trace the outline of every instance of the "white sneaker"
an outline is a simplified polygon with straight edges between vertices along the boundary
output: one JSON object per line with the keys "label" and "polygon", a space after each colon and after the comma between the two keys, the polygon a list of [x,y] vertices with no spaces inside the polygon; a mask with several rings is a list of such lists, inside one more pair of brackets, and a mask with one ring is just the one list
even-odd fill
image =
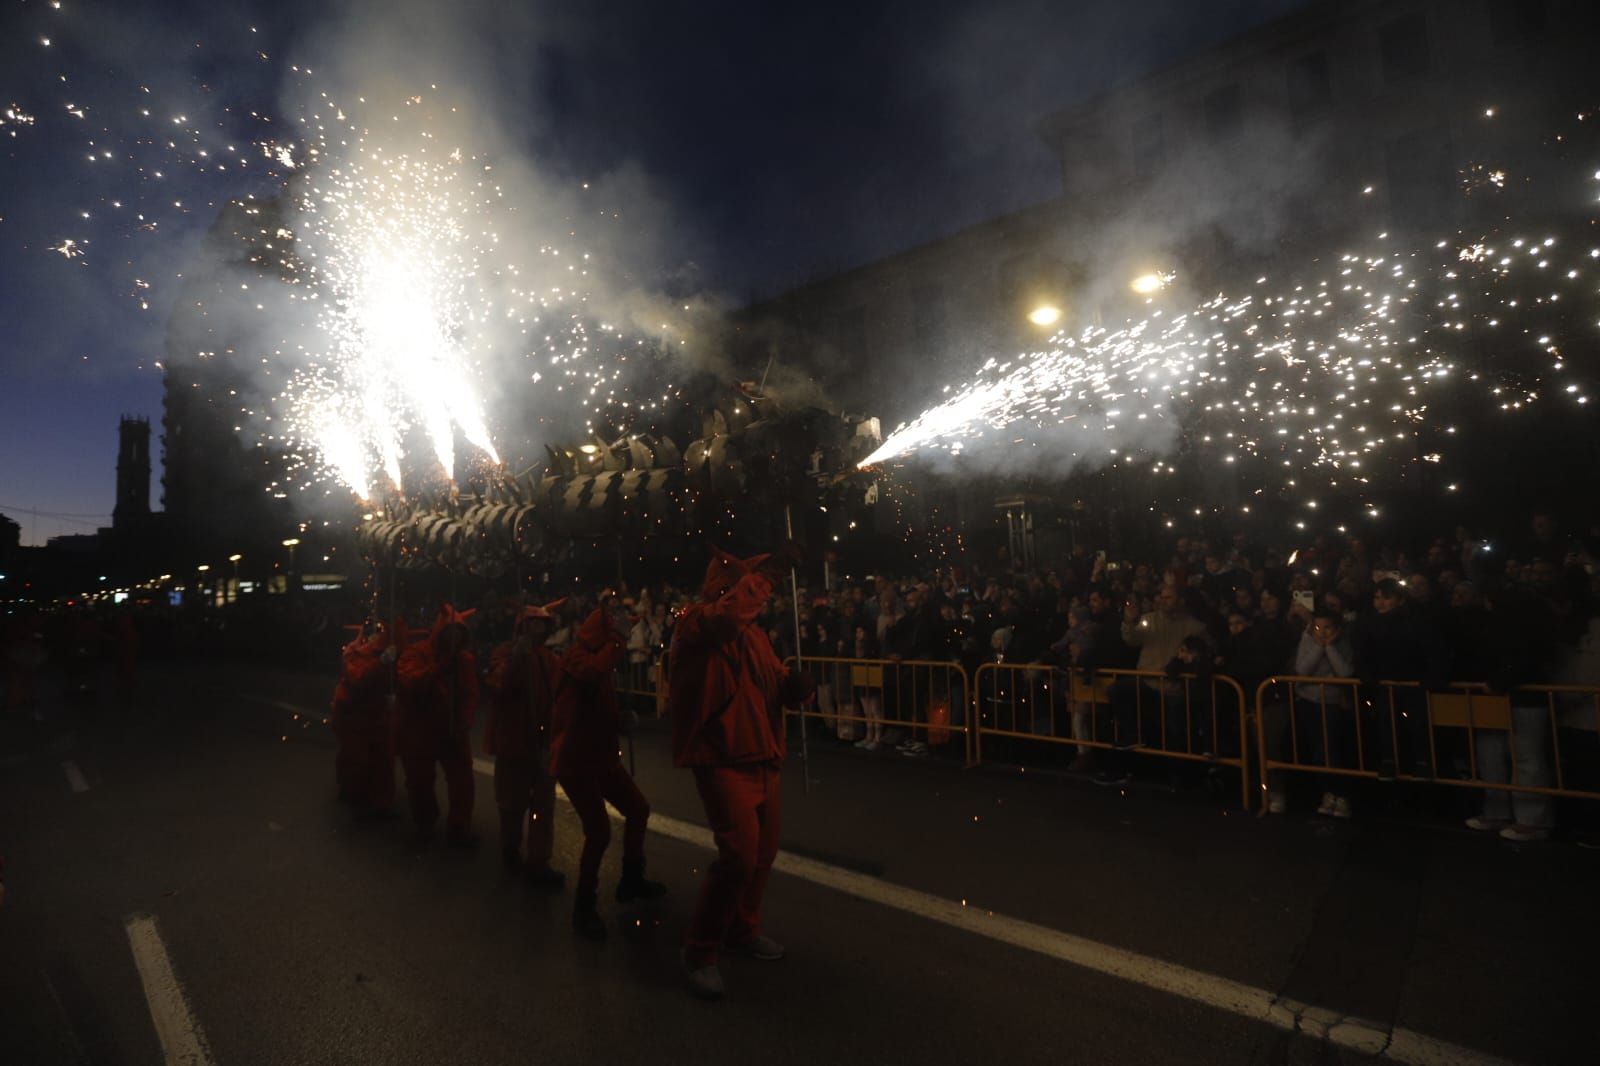
{"label": "white sneaker", "polygon": [[1333,816],[1336,805],[1336,797],[1330,792],[1325,792],[1317,809],[1316,813],[1321,816]]}
{"label": "white sneaker", "polygon": [[1501,838],[1516,842],[1537,842],[1547,840],[1550,834],[1549,829],[1518,824],[1514,824],[1500,830],[1499,834]]}
{"label": "white sneaker", "polygon": [[755,959],[773,961],[782,959],[786,953],[784,947],[772,938],[763,934],[759,934],[729,946]]}
{"label": "white sneaker", "polygon": [[1510,823],[1506,820],[1479,816],[1474,816],[1465,820],[1465,825],[1470,829],[1482,832],[1498,832],[1503,829],[1509,827]]}
{"label": "white sneaker", "polygon": [[867,749],[871,743],[871,742],[865,739],[862,739],[854,742],[853,747],[860,749]]}
{"label": "white sneaker", "polygon": [[1341,819],[1350,819],[1352,816],[1352,807],[1349,800],[1345,797],[1341,796],[1335,798],[1331,813],[1334,818]]}
{"label": "white sneaker", "polygon": [[1267,813],[1274,815],[1280,815],[1285,813],[1287,808],[1286,796],[1280,792],[1269,792],[1267,799]]}
{"label": "white sneaker", "polygon": [[685,953],[680,952],[686,981],[692,994],[703,1000],[718,1000],[724,997],[724,984],[718,967],[714,964],[697,968],[690,967]]}
{"label": "white sneaker", "polygon": [[869,752],[878,750],[880,746],[881,742],[876,740],[862,741],[858,746]]}

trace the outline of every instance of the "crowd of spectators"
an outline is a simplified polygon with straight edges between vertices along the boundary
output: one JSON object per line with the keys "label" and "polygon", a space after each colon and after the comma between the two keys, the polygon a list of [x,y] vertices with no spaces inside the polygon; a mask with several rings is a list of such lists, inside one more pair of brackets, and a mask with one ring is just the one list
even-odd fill
{"label": "crowd of spectators", "polygon": [[[1376,769],[1380,776],[1467,776],[1465,748],[1435,751],[1420,702],[1426,693],[1469,682],[1501,694],[1540,682],[1600,683],[1593,605],[1600,601],[1600,535],[1566,533],[1543,514],[1533,516],[1522,537],[1494,544],[1460,529],[1428,539],[1419,549],[1373,544],[1366,536],[1319,536],[1300,547],[1254,544],[1248,536],[1177,536],[1161,558],[1117,558],[1079,542],[1066,558],[1024,569],[1003,556],[914,573],[837,576],[826,585],[802,579],[797,608],[785,589],[774,599],[764,622],[781,655],[886,661],[960,662],[970,676],[984,662],[1039,664],[1084,677],[1109,668],[1232,678],[1251,701],[1265,678],[1289,675],[1330,680],[1271,692],[1278,705],[1266,724],[1273,759],[1288,758],[1286,736],[1295,734],[1293,762]],[[629,646],[632,662],[648,671],[670,643],[673,617],[692,592],[658,584],[632,593],[641,618]],[[1550,819],[1535,797],[1491,791],[1480,828],[1544,830]],[[1380,681],[1417,683],[1411,688],[1383,688],[1398,723],[1392,744],[1372,748],[1388,727],[1372,718],[1365,752],[1356,752],[1351,716],[1359,698],[1367,715],[1390,713],[1372,698]],[[1073,737],[1139,735],[1147,748],[1151,731],[1114,707],[1091,723],[1092,706],[1073,714]],[[926,739],[870,726],[865,737],[840,733],[866,749],[893,741],[908,756],[927,752]],[[1504,737],[1478,736],[1478,779],[1488,780],[1507,759]],[[1327,777],[1318,812],[1338,818],[1352,813],[1344,779]],[[1239,742],[1201,732],[1183,742],[1189,751],[1236,750]],[[1517,754],[1518,782],[1542,779],[1529,742]],[[1546,710],[1542,703],[1514,712],[1533,737]],[[1101,764],[1101,780],[1124,780],[1127,764],[1113,755]],[[1275,812],[1287,805],[1287,787],[1276,781],[1267,802]],[[856,703],[872,718],[879,708],[858,690]],[[1091,769],[1093,756],[1085,746],[1073,768]],[[1160,699],[1161,681],[1146,678],[1147,693]]]}

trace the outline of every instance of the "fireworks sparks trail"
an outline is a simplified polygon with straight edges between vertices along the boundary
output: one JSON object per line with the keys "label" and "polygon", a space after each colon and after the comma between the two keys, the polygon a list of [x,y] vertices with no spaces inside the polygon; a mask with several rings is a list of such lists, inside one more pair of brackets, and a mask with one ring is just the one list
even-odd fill
{"label": "fireworks sparks trail", "polygon": [[[612,403],[642,411],[667,397],[634,397],[622,372],[644,341],[598,319],[588,308],[589,255],[522,240],[526,262],[501,244],[500,232],[524,205],[507,206],[486,144],[461,143],[455,130],[476,125],[450,119],[469,104],[436,85],[334,101],[307,67],[279,63],[252,43],[248,54],[261,63],[260,92],[278,97],[280,77],[307,106],[296,109],[216,103],[212,85],[143,84],[139,72],[76,78],[78,22],[53,6],[39,21],[36,47],[52,49],[50,80],[36,79],[29,92],[58,94],[48,104],[21,94],[0,113],[0,132],[14,138],[43,123],[84,161],[98,196],[61,214],[45,247],[80,267],[121,274],[113,285],[143,308],[173,306],[175,346],[156,370],[180,373],[239,432],[291,460],[269,490],[277,495],[331,477],[365,499],[403,484],[456,479],[462,461],[501,462],[483,398],[491,374],[502,392],[509,377],[546,394],[567,411],[595,413]],[[129,256],[125,264],[95,257],[117,241],[156,234],[176,221],[175,236],[195,230],[191,211],[246,247],[223,252],[214,277],[175,276]],[[560,213],[551,229],[576,234]]]}
{"label": "fireworks sparks trail", "polygon": [[927,449],[959,454],[987,443],[1016,442],[1076,419],[1090,422],[1113,455],[1148,435],[1128,428],[1150,420],[1195,420],[1195,438],[1227,464],[1252,458],[1270,461],[1291,488],[1309,468],[1325,468],[1359,482],[1378,455],[1399,450],[1407,461],[1440,462],[1438,452],[1415,453],[1418,430],[1450,389],[1474,388],[1502,411],[1518,411],[1552,394],[1578,406],[1590,403],[1593,378],[1564,359],[1560,333],[1583,329],[1595,341],[1600,250],[1548,235],[1437,243],[1425,253],[1391,251],[1383,234],[1378,252],[1345,255],[1323,276],[1273,289],[1263,277],[1249,296],[1215,296],[1177,317],[1159,312],[1111,333],[1100,329],[1052,337],[1050,348],[984,364],[972,381],[895,431],[861,466],[874,466]]}

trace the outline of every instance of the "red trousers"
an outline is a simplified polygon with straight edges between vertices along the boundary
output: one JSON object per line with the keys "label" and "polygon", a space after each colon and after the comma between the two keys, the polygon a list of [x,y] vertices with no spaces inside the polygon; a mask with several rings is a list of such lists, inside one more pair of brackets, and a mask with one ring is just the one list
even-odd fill
{"label": "red trousers", "polygon": [[470,825],[475,793],[471,755],[466,741],[448,741],[441,738],[409,738],[402,742],[400,754],[412,814],[419,827],[431,826],[437,819],[439,811],[434,782],[436,762],[443,772],[448,800],[447,824],[451,829],[466,830]]}
{"label": "red trousers", "polygon": [[650,805],[619,760],[599,772],[560,776],[559,781],[581,821],[585,836],[580,862],[578,885],[579,890],[593,890],[597,887],[600,862],[610,842],[610,820],[605,808],[608,803],[624,816],[623,858],[642,858]]}
{"label": "red trousers", "polygon": [[393,807],[396,795],[393,749],[386,735],[349,732],[339,735],[336,759],[336,778],[341,798],[367,810],[384,811]]}
{"label": "red trousers", "polygon": [[[526,818],[526,861],[535,868],[548,866],[552,855],[555,780],[548,771],[549,755],[541,749],[526,755],[498,755],[495,760],[494,783],[496,803],[501,813],[503,849],[513,850],[521,845],[523,832],[522,821]],[[509,834],[515,825],[515,837]]]}
{"label": "red trousers", "polygon": [[686,937],[686,957],[691,966],[713,965],[723,942],[745,940],[760,933],[760,908],[777,852],[781,818],[780,769],[774,764],[748,764],[735,766],[694,768],[695,781],[718,849],[718,858],[710,864]]}

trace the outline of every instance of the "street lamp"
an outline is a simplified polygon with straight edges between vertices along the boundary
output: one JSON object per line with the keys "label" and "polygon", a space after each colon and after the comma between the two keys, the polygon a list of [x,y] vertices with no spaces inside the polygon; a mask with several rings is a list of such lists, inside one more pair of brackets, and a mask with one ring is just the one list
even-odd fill
{"label": "street lamp", "polygon": [[296,537],[284,539],[281,544],[289,549],[289,576],[292,578],[295,572],[295,548],[300,543],[300,539]]}
{"label": "street lamp", "polygon": [[1055,324],[1061,318],[1062,312],[1059,308],[1051,304],[1041,304],[1028,313],[1027,319],[1033,324],[1042,327],[1048,327]]}
{"label": "street lamp", "polygon": [[1152,295],[1164,288],[1173,278],[1172,273],[1150,272],[1136,277],[1131,281],[1130,286],[1134,292],[1140,295]]}

